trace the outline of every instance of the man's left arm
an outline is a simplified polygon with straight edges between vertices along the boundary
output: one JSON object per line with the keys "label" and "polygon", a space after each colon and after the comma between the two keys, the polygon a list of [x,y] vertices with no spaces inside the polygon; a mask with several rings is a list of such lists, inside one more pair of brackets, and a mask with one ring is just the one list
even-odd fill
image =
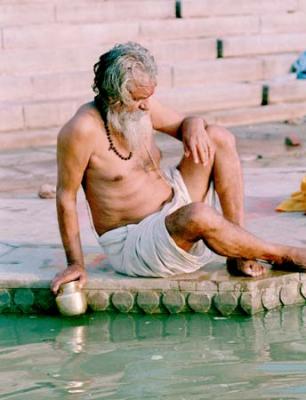
{"label": "man's left arm", "polygon": [[150,110],[153,127],[155,130],[163,132],[182,141],[183,142],[185,157],[192,157],[195,163],[201,163],[205,165],[208,163],[212,155],[212,143],[206,131],[207,124],[202,118],[193,116],[186,116],[164,106],[153,98],[150,101]]}

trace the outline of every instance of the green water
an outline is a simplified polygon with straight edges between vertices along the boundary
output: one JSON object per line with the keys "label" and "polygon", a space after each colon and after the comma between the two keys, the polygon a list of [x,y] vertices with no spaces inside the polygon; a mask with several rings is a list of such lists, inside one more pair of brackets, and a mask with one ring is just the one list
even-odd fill
{"label": "green water", "polygon": [[291,307],[251,317],[237,316],[229,318],[209,315],[189,314],[155,316],[94,313],[79,319],[66,319],[58,317],[24,316],[0,316],[0,399],[155,399],[243,399],[306,399],[306,307]]}

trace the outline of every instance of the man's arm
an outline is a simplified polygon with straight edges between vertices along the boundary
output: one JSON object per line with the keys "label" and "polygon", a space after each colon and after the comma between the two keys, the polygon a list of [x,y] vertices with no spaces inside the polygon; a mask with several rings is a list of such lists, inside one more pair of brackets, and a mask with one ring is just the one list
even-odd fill
{"label": "man's arm", "polygon": [[175,111],[159,103],[156,99],[152,98],[150,101],[150,110],[153,127],[155,130],[163,132],[182,141],[184,146],[185,157],[189,157],[192,156],[195,163],[201,162],[202,164],[206,165],[212,155],[212,143],[206,131],[207,123],[202,118],[193,116],[186,116]]}
{"label": "man's arm", "polygon": [[87,127],[82,121],[72,120],[59,132],[57,147],[57,163],[58,173],[56,199],[58,221],[61,236],[66,255],[67,263],[67,268],[62,272],[56,275],[51,286],[53,292],[56,293],[61,284],[75,280],[79,280],[82,287],[86,281],[86,273],[81,245],[77,212],[77,193],[82,181],[83,175],[91,153],[92,145],[88,139]]}

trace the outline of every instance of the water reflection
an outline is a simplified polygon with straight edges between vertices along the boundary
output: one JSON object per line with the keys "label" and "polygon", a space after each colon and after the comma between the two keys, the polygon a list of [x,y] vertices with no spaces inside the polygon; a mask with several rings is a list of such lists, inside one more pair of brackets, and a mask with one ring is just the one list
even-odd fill
{"label": "water reflection", "polygon": [[0,316],[0,399],[10,398],[35,399],[62,399],[66,398],[97,399],[107,398],[112,399],[238,399],[271,399],[280,398],[301,399],[306,398],[305,378],[306,368],[306,307],[290,307],[250,317],[237,316],[223,319],[213,315],[189,314],[167,315],[133,315],[98,313],[71,319],[52,317]]}

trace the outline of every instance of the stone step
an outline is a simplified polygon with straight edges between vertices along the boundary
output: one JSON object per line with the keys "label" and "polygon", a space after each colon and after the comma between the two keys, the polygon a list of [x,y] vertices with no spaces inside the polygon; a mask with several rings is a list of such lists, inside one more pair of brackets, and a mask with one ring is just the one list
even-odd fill
{"label": "stone step", "polygon": [[229,83],[225,84],[199,85],[195,87],[175,88],[168,90],[162,90],[157,91],[157,97],[165,104],[181,112],[187,113],[201,111],[208,111],[249,106],[257,106],[261,104],[262,100],[262,88],[261,84],[253,83]]}
{"label": "stone step", "polygon": [[45,128],[62,126],[66,122],[73,116],[80,105],[88,101],[92,100],[92,96],[87,98],[65,99],[60,99],[41,102],[34,102],[20,103],[16,102],[12,103],[0,103],[0,118],[1,122],[0,127],[0,132],[7,132],[19,130]]}
{"label": "stone step", "polygon": [[186,19],[152,20],[144,22],[115,22],[78,24],[60,23],[49,23],[42,25],[35,25],[4,27],[2,30],[2,48],[6,50],[20,48],[24,49],[29,48],[45,48],[47,42],[49,49],[56,48],[71,47],[98,46],[108,43],[143,40],[145,41],[160,40],[190,38],[215,37],[221,35],[254,34],[259,33],[259,19],[256,17],[246,17],[226,17],[203,19]]}
{"label": "stone step", "polygon": [[257,55],[275,53],[297,52],[305,50],[306,42],[306,33],[297,33],[295,34],[262,35],[228,37],[220,38],[222,45],[222,53],[223,57],[231,57],[251,55]]}
{"label": "stone step", "polygon": [[202,37],[215,37],[221,35],[253,34],[259,33],[260,27],[259,17],[253,16],[233,17],[198,18],[190,19],[174,19],[166,21],[159,20],[147,21],[140,24],[140,34],[143,38],[166,39],[191,38]]}
{"label": "stone step", "polygon": [[200,113],[209,123],[221,125],[229,127],[234,126],[253,124],[269,122],[287,121],[306,116],[306,102],[302,102],[300,103],[286,103],[263,106],[251,107],[244,107],[228,110],[222,110],[211,112],[204,112]]}
{"label": "stone step", "polygon": [[[94,77],[93,71],[80,71],[76,72],[69,72],[49,74],[41,74],[29,76],[17,75],[18,76],[8,75],[0,75],[0,102],[44,101],[66,98],[66,99],[80,97],[93,97],[94,93],[91,87],[93,83]],[[159,68],[158,80],[161,87],[168,88],[172,87],[172,69],[171,65],[165,65],[161,64]]]}
{"label": "stone step", "polygon": [[0,2],[0,27],[18,26],[22,25],[51,23],[55,21],[55,9],[54,5],[50,2],[46,3],[42,6],[41,4],[34,2],[29,3],[19,2],[10,2],[6,3]]}
{"label": "stone step", "polygon": [[206,0],[180,0],[181,7],[181,15],[183,18],[194,17],[208,17],[224,15],[254,15],[271,13],[269,14],[292,12],[302,9],[302,4],[300,4],[298,0],[273,0],[275,1],[259,0],[256,1],[252,0],[220,0],[216,1]]}
{"label": "stone step", "polygon": [[[247,107],[242,106],[238,108],[215,111],[201,111],[193,114],[201,115],[208,123],[222,125],[227,127],[261,123],[267,122],[286,121],[306,116],[306,101],[299,103],[286,103],[263,106]],[[22,124],[17,130],[9,132],[8,131],[0,132],[0,150],[4,150],[18,148],[24,148],[32,146],[54,145],[56,141],[56,137],[60,127],[33,129],[24,129]],[[1,117],[1,108],[0,115]]]}
{"label": "stone step", "polygon": [[173,83],[174,87],[209,84],[211,83],[251,81],[262,80],[264,75],[263,68],[263,61],[258,58],[237,58],[233,59],[218,59],[209,61],[195,62],[191,63],[189,62],[182,62],[173,66]]}
{"label": "stone step", "polygon": [[286,79],[267,81],[268,91],[268,104],[275,104],[291,102],[306,102],[306,80],[298,80],[295,78],[295,74],[292,74],[285,78]]}
{"label": "stone step", "polygon": [[190,86],[199,84],[214,83],[237,81],[251,81],[272,79],[286,75],[291,71],[293,63],[297,60],[299,53],[287,53],[283,54],[236,58],[228,58],[205,61],[182,62],[173,65],[173,87],[186,86]]}
{"label": "stone step", "polygon": [[37,48],[28,49],[26,48],[20,49],[0,50],[0,74],[15,75],[33,75],[49,73],[55,73],[77,71],[91,70],[93,66],[98,60],[101,54],[110,49],[111,44],[105,44],[100,46],[94,45],[89,45],[84,47],[74,48],[57,48],[53,49],[45,48],[35,49]]}
{"label": "stone step", "polygon": [[[262,100],[262,89],[261,84],[232,83],[230,84],[217,84],[192,87],[174,88],[168,89],[162,88],[157,91],[157,96],[161,101],[179,111],[186,112],[194,112],[204,110],[208,111],[213,110],[260,105]],[[79,106],[84,103],[92,100],[92,95],[67,99],[63,98],[59,99],[51,99],[47,101],[0,103],[0,117],[1,119],[0,132],[8,132],[16,130],[46,128],[57,126],[61,126],[73,116]]]}
{"label": "stone step", "polygon": [[48,45],[48,49],[69,47],[73,47],[77,48],[89,46],[98,46],[109,43],[117,42],[136,41],[139,37],[139,22],[112,22],[114,23],[78,24],[58,23],[39,25],[8,27],[2,29],[2,49],[12,49],[19,48],[24,49],[29,48],[33,48],[37,49],[46,47],[46,42]]}
{"label": "stone step", "polygon": [[272,15],[274,14],[267,15],[263,15],[260,17],[261,27],[261,32],[265,34],[268,33],[274,34],[277,33],[287,33],[302,32],[306,32],[306,12],[296,12],[298,13],[286,14],[280,14]]}
{"label": "stone step", "polygon": [[293,63],[298,59],[299,53],[298,52],[294,53],[275,54],[256,57],[261,59],[263,63],[263,79],[271,79],[283,76],[291,72],[292,67]]}
{"label": "stone step", "polygon": [[[50,73],[56,73],[76,71],[85,71],[92,70],[93,65],[98,61],[100,55],[108,50],[116,44],[113,40],[112,42],[99,45],[95,43],[89,42],[87,46],[70,48],[65,47],[48,49],[44,48],[27,48],[0,50],[0,74],[15,75],[32,75]],[[160,41],[150,41],[138,40],[151,51],[159,65],[167,63],[180,62],[185,60],[194,61],[209,59],[214,59],[217,57],[216,40],[211,38],[205,39],[187,39]],[[19,63],[22,58],[23,62]]]}
{"label": "stone step", "polygon": [[47,2],[33,1],[0,2],[0,27],[19,26],[33,24],[38,24],[42,25],[54,22],[93,23],[111,21],[125,21],[151,19],[162,19],[175,18],[175,0],[148,0],[144,1],[130,0],[105,1],[101,2],[93,0],[74,0],[72,4],[70,1],[51,1]]}
{"label": "stone step", "polygon": [[21,130],[13,132],[6,133],[0,132],[0,149],[3,150],[22,148],[36,147],[40,146],[55,145],[57,136],[59,130],[56,126],[56,128],[41,129],[33,130]]}
{"label": "stone step", "polygon": [[69,2],[57,2],[55,7],[56,15],[56,21],[63,22],[73,22],[84,23],[88,22],[95,23],[93,22],[116,21],[165,19],[175,18],[175,0],[159,0],[133,1],[125,0],[107,1],[101,2],[84,0],[82,1],[74,0],[73,3]]}

